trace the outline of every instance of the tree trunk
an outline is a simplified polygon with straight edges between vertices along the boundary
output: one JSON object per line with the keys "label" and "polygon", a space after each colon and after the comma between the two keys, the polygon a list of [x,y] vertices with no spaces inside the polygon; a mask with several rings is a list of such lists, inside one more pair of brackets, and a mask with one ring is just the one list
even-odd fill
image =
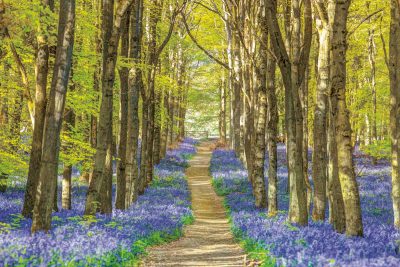
{"label": "tree trunk", "polygon": [[329,109],[327,142],[328,144],[327,148],[328,152],[328,165],[327,188],[327,192],[329,203],[329,221],[333,226],[336,231],[340,233],[344,233],[346,228],[345,213],[342,190],[340,186],[339,176],[338,171],[338,156],[335,135],[336,137],[336,130],[333,111],[336,104],[336,98],[330,92],[329,103]]}
{"label": "tree trunk", "polygon": [[327,96],[329,91],[330,54],[330,41],[331,37],[329,25],[323,25],[323,23],[319,17],[317,17],[317,24],[319,43],[317,73],[317,95],[314,113],[313,149],[312,164],[312,176],[314,184],[314,196],[312,216],[313,220],[318,221],[324,221],[325,219],[326,200],[327,166],[327,120],[328,100]]}
{"label": "tree trunk", "polygon": [[[289,171],[290,191],[289,221],[293,223],[297,223],[301,225],[308,225],[308,219],[306,191],[303,169],[302,148],[303,137],[302,120],[302,114],[299,96],[299,91],[305,71],[304,63],[308,62],[309,48],[311,41],[311,32],[304,33],[304,47],[302,55],[299,51],[300,43],[299,37],[300,35],[300,8],[299,1],[292,1],[293,18],[292,45],[294,49],[292,53],[293,63],[289,59],[278,23],[276,15],[276,1],[266,1],[268,26],[271,32],[270,34],[273,50],[277,58],[277,62],[280,67],[285,87],[285,123],[287,135],[288,167]],[[307,12],[307,22],[305,30],[310,31],[309,21],[311,18]],[[309,13],[312,10],[306,9]],[[306,1],[308,6],[310,1]]]}
{"label": "tree trunk", "polygon": [[161,139],[160,158],[164,158],[166,154],[167,148],[168,139],[170,127],[169,118],[169,112],[170,114],[169,106],[170,108],[169,101],[170,91],[164,91],[163,100],[163,107],[165,111],[165,117],[163,121],[162,128]]}
{"label": "tree trunk", "polygon": [[269,55],[267,70],[267,103],[268,107],[267,136],[267,140],[269,160],[268,177],[268,215],[273,216],[277,215],[278,211],[277,193],[278,189],[277,180],[277,145],[278,129],[277,131],[278,123],[278,107],[276,94],[275,77],[276,63],[274,59]]}
{"label": "tree trunk", "polygon": [[351,128],[349,120],[349,112],[346,106],[346,60],[347,38],[347,21],[348,11],[351,0],[341,1],[336,3],[335,16],[333,24],[332,41],[332,70],[331,74],[332,92],[333,96],[337,98],[336,106],[334,107],[334,116],[336,131],[336,138],[338,157],[338,164],[339,178],[343,196],[346,221],[346,234],[350,236],[363,236],[363,230],[359,192],[355,175],[352,155],[353,149],[351,141]]}
{"label": "tree trunk", "polygon": [[309,157],[308,153],[309,147],[309,138],[308,111],[309,109],[308,104],[309,76],[309,66],[306,67],[305,77],[301,86],[300,94],[300,98],[302,110],[303,121],[302,126],[303,136],[302,147],[303,169],[304,176],[307,192],[307,210],[309,214],[312,202],[313,194],[312,188],[309,177],[308,173]]}
{"label": "tree trunk", "polygon": [[233,105],[233,115],[234,139],[234,150],[239,158],[241,149],[241,144],[240,140],[241,138],[240,131],[241,106],[241,72],[240,49],[240,43],[235,33],[232,37],[233,59],[233,95],[232,93],[233,99],[232,103]]}
{"label": "tree trunk", "polygon": [[[71,205],[71,201],[72,179],[72,165],[64,163],[64,166],[62,182],[62,209],[69,210],[72,208]],[[66,109],[64,116],[65,119],[63,131],[65,131],[68,136],[75,126],[75,114],[73,110],[71,109]],[[74,84],[71,84],[70,88],[70,92],[74,90]],[[73,72],[73,68],[71,71],[71,80],[72,82]],[[55,205],[57,208],[57,199],[55,196]],[[55,194],[57,194],[57,190],[55,190]]]}
{"label": "tree trunk", "polygon": [[259,14],[259,18],[261,29],[262,29],[260,38],[261,38],[259,54],[260,63],[256,70],[257,72],[258,99],[257,104],[258,113],[256,127],[255,132],[256,130],[255,144],[252,157],[254,161],[252,165],[252,171],[248,173],[252,176],[251,180],[253,185],[253,193],[255,197],[255,205],[259,208],[265,208],[267,205],[267,198],[266,194],[264,173],[265,151],[266,148],[265,143],[265,137],[266,129],[265,129],[267,117],[267,98],[266,94],[267,88],[267,82],[266,77],[268,65],[268,30],[267,26],[264,2],[261,0],[261,11]]}
{"label": "tree trunk", "polygon": [[[128,121],[127,162],[126,176],[127,188],[126,200],[125,201],[126,207],[130,206],[132,202],[136,201],[138,193],[139,177],[139,165],[137,156],[138,152],[139,132],[139,112],[138,114],[140,92],[142,89],[142,75],[140,67],[134,67],[130,69],[129,78],[128,105]],[[142,23],[143,1],[137,0],[132,7],[130,23],[131,23],[130,28],[130,56],[137,64],[141,62],[141,50],[142,28]]]}
{"label": "tree trunk", "polygon": [[148,138],[148,111],[149,107],[147,98],[143,92],[142,90],[142,123],[141,130],[142,128],[141,139],[141,147],[140,170],[138,186],[138,192],[139,194],[143,194],[146,186],[146,170],[147,172],[146,165],[147,154]]}
{"label": "tree trunk", "polygon": [[390,103],[391,107],[390,116],[390,124],[392,147],[392,154],[391,158],[392,166],[392,196],[394,216],[394,223],[395,227],[400,228],[400,180],[399,167],[398,163],[400,159],[399,150],[400,131],[399,126],[400,114],[399,110],[400,106],[400,2],[397,0],[391,0],[391,13],[390,36],[390,48],[389,52],[390,56],[389,62],[390,84],[391,99]]}
{"label": "tree trunk", "polygon": [[107,146],[106,159],[103,174],[101,188],[99,196],[100,208],[100,212],[103,214],[112,214],[112,189],[113,165],[114,145],[112,133],[112,125],[109,129],[109,135],[111,140],[107,142]]}
{"label": "tree trunk", "polygon": [[113,88],[115,77],[115,68],[117,57],[117,53],[120,34],[120,29],[123,17],[133,0],[129,0],[121,1],[116,13],[114,25],[112,28],[112,23],[113,11],[113,0],[107,0],[103,7],[103,58],[102,81],[102,97],[100,109],[100,116],[98,126],[97,143],[94,167],[87,195],[85,210],[85,215],[94,215],[97,210],[97,203],[99,200],[99,195],[103,182],[107,175],[106,167],[108,151],[112,145],[112,132],[109,130],[112,129]]}
{"label": "tree trunk", "polygon": [[[371,69],[370,84],[371,82],[372,103],[373,109],[371,114],[372,118],[371,141],[373,142],[377,141],[377,103],[376,80],[376,63],[377,49],[375,41],[375,31],[371,23],[371,19],[369,19],[370,27],[371,27],[368,31],[368,57]],[[370,1],[366,1],[366,7],[369,14]],[[377,164],[376,159],[374,158],[372,163]]]}
{"label": "tree trunk", "polygon": [[154,136],[153,153],[154,161],[154,165],[158,164],[160,161],[160,157],[161,137],[161,111],[162,113],[161,106],[161,93],[158,89],[155,96],[155,113]]}
{"label": "tree trunk", "polygon": [[228,71],[228,81],[229,107],[229,145],[231,149],[235,149],[234,118],[234,95],[233,90],[234,84],[233,59],[233,55],[232,50],[233,52],[232,31],[230,17],[229,13],[227,11],[228,9],[227,4],[223,0],[224,19],[224,23],[226,35],[227,43],[227,54],[229,70]]}
{"label": "tree trunk", "polygon": [[226,90],[227,88],[225,71],[222,75],[221,81],[221,85],[219,90],[220,98],[220,105],[219,124],[219,129],[220,143],[224,145],[225,145],[227,141],[226,132],[226,96],[227,98]]}
{"label": "tree trunk", "polygon": [[[127,190],[126,189],[127,184],[125,175],[126,167],[127,145],[128,117],[128,81],[129,71],[128,67],[123,67],[119,70],[120,82],[120,99],[119,122],[119,134],[118,151],[117,174],[117,178],[116,201],[115,206],[117,209],[124,210],[126,206],[125,202]],[[129,37],[130,15],[130,10],[127,10],[122,21],[121,32],[121,48],[120,53],[121,57],[127,59],[129,55]]]}
{"label": "tree trunk", "polygon": [[[45,27],[44,19],[45,21],[47,19],[45,14],[41,12],[40,17],[40,33],[37,38],[38,44],[38,50],[36,60],[36,81],[35,102],[34,125],[32,140],[32,144],[29,162],[29,167],[23,207],[22,211],[22,215],[27,218],[31,218],[33,209],[38,180],[39,178],[40,164],[42,149],[43,132],[44,128],[46,109],[46,95],[47,81],[49,66],[48,67],[49,55],[48,34],[49,26]],[[42,10],[50,9],[52,12],[54,8],[54,4],[52,0],[42,0],[41,3]]]}
{"label": "tree trunk", "polygon": [[32,232],[43,230],[48,231],[51,226],[51,214],[54,202],[55,181],[57,177],[57,173],[59,150],[59,140],[66,95],[68,84],[70,70],[72,63],[72,55],[74,40],[75,16],[75,0],[62,0],[60,8],[57,49],[48,107],[46,113],[41,163],[39,181],[37,186],[40,193],[36,195],[33,215]]}

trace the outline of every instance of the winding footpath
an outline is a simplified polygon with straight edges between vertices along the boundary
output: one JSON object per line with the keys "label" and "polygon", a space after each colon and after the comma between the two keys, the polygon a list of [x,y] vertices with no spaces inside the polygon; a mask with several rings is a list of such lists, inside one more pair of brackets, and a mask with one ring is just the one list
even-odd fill
{"label": "winding footpath", "polygon": [[230,231],[230,227],[224,207],[222,198],[217,196],[212,186],[209,174],[209,167],[212,150],[212,143],[208,142],[203,142],[198,148],[198,152],[194,158],[190,161],[190,166],[187,170],[186,173],[192,198],[192,206],[195,218],[195,222],[185,228],[183,237],[175,242],[156,247],[150,248],[147,256],[140,265],[144,267],[155,266],[226,266],[246,266],[246,257],[244,252],[235,241]]}

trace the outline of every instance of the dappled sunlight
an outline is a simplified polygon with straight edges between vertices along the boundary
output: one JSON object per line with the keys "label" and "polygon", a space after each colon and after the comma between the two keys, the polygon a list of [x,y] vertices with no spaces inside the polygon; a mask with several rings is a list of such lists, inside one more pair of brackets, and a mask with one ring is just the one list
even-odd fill
{"label": "dappled sunlight", "polygon": [[217,196],[212,187],[211,182],[211,178],[208,174],[211,155],[210,150],[210,144],[204,143],[198,147],[198,153],[190,162],[190,166],[186,171],[192,198],[192,206],[195,218],[194,224],[187,226],[184,231],[184,237],[178,241],[158,247],[149,250],[149,256],[143,260],[142,266],[243,266],[245,262],[245,255],[241,248],[235,243],[230,228],[225,210],[222,204],[222,198]]}

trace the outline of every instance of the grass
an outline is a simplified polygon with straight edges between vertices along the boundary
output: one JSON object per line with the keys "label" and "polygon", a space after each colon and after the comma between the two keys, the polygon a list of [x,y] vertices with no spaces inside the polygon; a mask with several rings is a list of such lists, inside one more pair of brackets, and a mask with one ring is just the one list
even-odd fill
{"label": "grass", "polygon": [[[90,266],[105,266],[109,267],[128,266],[138,266],[141,257],[146,255],[146,249],[152,246],[160,245],[177,240],[182,236],[183,230],[182,228],[177,228],[171,233],[160,232],[158,231],[145,238],[140,239],[133,243],[130,250],[120,248],[109,252],[101,257],[88,257],[83,260],[72,260],[67,262],[63,261],[58,252],[55,252],[51,261],[48,266],[77,267]],[[33,259],[36,265],[41,265],[41,259],[26,258],[21,258],[16,266],[31,266]],[[183,224],[186,225],[191,224],[194,220],[194,216],[186,216],[181,219]]]}
{"label": "grass", "polygon": [[[236,241],[238,241],[241,246],[245,251],[250,261],[256,264],[256,266],[265,267],[276,267],[276,260],[270,253],[268,249],[267,249],[261,244],[250,239],[246,237],[244,233],[233,224],[231,214],[231,210],[225,198],[223,203],[229,217],[229,221],[231,228],[233,234]],[[233,192],[225,188],[223,184],[223,179],[216,179],[212,178],[212,184],[217,195],[226,197],[228,195]]]}

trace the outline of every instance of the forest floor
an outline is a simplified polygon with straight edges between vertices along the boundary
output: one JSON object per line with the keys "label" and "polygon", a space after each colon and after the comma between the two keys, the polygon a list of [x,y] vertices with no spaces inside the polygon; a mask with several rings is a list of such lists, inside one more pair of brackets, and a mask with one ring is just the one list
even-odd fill
{"label": "forest floor", "polygon": [[192,201],[192,208],[194,213],[195,219],[194,223],[185,228],[183,237],[177,241],[160,246],[149,248],[147,257],[142,260],[141,266],[241,266],[245,266],[246,262],[246,257],[244,252],[241,248],[235,241],[231,232],[225,209],[223,206],[223,198],[216,195],[211,183],[211,178],[209,174],[209,167],[213,144],[209,142],[199,144],[198,153],[190,162],[190,167],[186,170]]}

